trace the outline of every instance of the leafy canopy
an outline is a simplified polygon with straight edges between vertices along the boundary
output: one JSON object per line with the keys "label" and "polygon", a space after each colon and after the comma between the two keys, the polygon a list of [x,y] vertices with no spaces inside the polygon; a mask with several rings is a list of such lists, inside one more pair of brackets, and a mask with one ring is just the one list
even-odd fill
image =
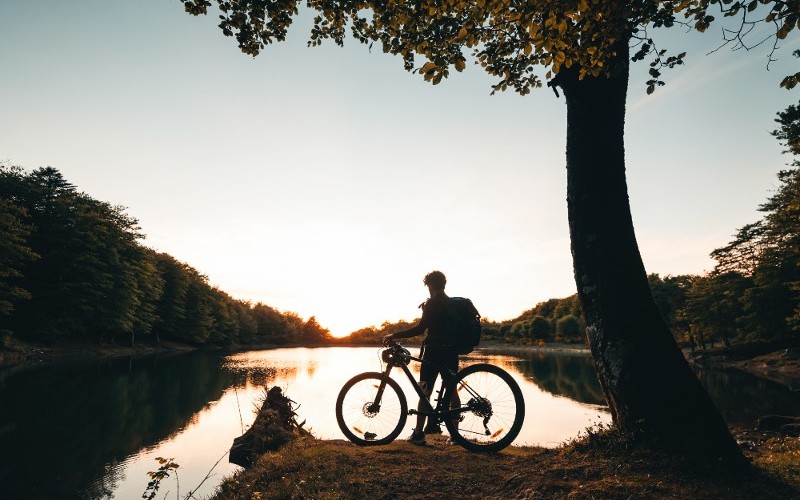
{"label": "leafy canopy", "polygon": [[[733,48],[750,48],[748,37],[756,25],[768,23],[774,28],[768,38],[753,43],[773,42],[770,61],[781,40],[800,27],[800,0],[685,0],[679,1],[533,0],[307,0],[305,5],[316,13],[308,44],[315,47],[327,38],[342,46],[348,30],[355,39],[369,45],[379,42],[384,52],[402,57],[406,71],[415,71],[434,84],[449,76],[451,67],[460,72],[465,68],[468,52],[490,74],[499,78],[493,90],[512,89],[524,95],[543,83],[537,69],[546,68],[545,79],[552,79],[563,70],[573,68],[579,78],[604,74],[614,71],[615,44],[633,40],[635,44],[634,61],[650,58],[650,79],[647,83],[649,93],[664,82],[660,80],[661,70],[681,64],[685,53],[667,56],[666,50],[658,49],[646,30],[679,24],[703,32],[716,20],[712,12],[733,19],[733,28],[723,28],[723,46],[731,43]],[[214,0],[220,12],[220,27],[226,36],[235,36],[243,53],[255,56],[268,44],[284,40],[301,4],[298,0]],[[181,0],[186,11],[194,15],[207,14],[212,0]],[[782,79],[781,86],[792,89],[800,79],[800,72]],[[416,57],[424,58],[423,64],[417,66]]]}

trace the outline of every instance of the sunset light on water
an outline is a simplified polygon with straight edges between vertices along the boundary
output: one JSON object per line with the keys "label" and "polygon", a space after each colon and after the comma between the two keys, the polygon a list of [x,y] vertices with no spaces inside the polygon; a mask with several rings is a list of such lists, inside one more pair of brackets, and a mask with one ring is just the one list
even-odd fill
{"label": "sunset light on water", "polygon": [[[182,492],[196,487],[213,466],[213,475],[198,492],[200,496],[214,490],[222,476],[234,473],[241,468],[228,462],[227,451],[235,437],[251,426],[267,387],[278,386],[297,403],[297,417],[318,439],[345,439],[337,425],[333,410],[338,391],[348,379],[360,372],[381,370],[377,348],[337,348],[315,349],[295,348],[252,352],[227,356],[226,370],[246,376],[245,383],[227,389],[217,401],[210,402],[186,427],[157,445],[127,459],[116,467],[116,473],[121,479],[116,486],[114,498],[136,498],[141,492],[147,472],[156,468],[156,457],[171,457],[180,465],[178,470]],[[514,444],[554,447],[581,434],[588,427],[610,422],[609,414],[598,405],[576,401],[568,395],[554,394],[543,389],[517,367],[519,359],[508,355],[476,353],[465,360],[462,366],[477,362],[489,362],[507,369],[522,387],[526,405],[531,409]],[[415,404],[416,396],[402,373],[397,369],[392,376],[401,384],[410,403]],[[410,418],[401,436],[410,433],[413,425]],[[579,380],[578,384],[594,384],[592,380]],[[414,363],[411,370],[418,374],[419,366]],[[222,456],[221,462],[214,468],[215,462]],[[584,357],[575,361],[586,362]]]}

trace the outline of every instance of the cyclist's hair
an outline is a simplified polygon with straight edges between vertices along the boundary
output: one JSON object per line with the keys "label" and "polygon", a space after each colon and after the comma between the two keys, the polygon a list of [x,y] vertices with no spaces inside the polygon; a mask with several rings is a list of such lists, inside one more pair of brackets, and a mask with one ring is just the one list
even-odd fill
{"label": "cyclist's hair", "polygon": [[432,287],[437,290],[444,290],[446,283],[446,277],[442,272],[438,271],[432,271],[425,276],[423,283]]}

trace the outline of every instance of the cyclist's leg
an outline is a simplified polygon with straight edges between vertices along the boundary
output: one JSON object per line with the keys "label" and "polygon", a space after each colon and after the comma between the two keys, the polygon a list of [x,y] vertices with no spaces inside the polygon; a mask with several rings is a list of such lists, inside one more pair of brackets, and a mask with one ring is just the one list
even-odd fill
{"label": "cyclist's leg", "polygon": [[420,369],[420,377],[419,384],[425,395],[425,399],[420,398],[418,405],[418,411],[416,424],[414,431],[414,435],[421,435],[424,429],[427,416],[425,413],[429,412],[430,404],[430,399],[439,371],[438,365],[439,361],[436,347],[425,346],[421,354],[422,363]]}
{"label": "cyclist's leg", "polygon": [[[454,376],[458,369],[458,354],[448,348],[437,346],[429,350],[430,353],[427,359],[431,361],[428,365],[430,371],[425,374],[427,376],[421,378],[428,382],[429,391],[428,397],[429,399],[437,379],[441,374],[442,386],[442,397],[445,393],[445,388],[452,379],[451,372]],[[440,425],[441,421],[437,418],[433,418],[429,417],[427,424],[424,428],[424,434],[438,434],[442,432]],[[457,395],[454,399],[454,405],[460,404]]]}
{"label": "cyclist's leg", "polygon": [[[457,374],[459,361],[457,352],[448,352],[443,364],[448,370],[442,369],[443,398],[446,392],[445,388],[453,382],[455,374]],[[457,390],[451,391],[450,408],[456,408],[461,405],[459,393]]]}

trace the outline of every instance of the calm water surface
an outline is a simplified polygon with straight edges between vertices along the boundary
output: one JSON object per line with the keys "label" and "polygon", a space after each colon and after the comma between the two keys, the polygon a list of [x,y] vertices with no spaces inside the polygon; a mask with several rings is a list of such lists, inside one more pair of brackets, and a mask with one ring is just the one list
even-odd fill
{"label": "calm water surface", "polygon": [[[179,465],[177,482],[172,477],[164,483],[157,498],[183,498],[192,490],[198,499],[210,494],[222,478],[240,469],[226,461],[231,441],[251,425],[265,386],[279,385],[299,406],[297,412],[318,438],[342,439],[334,417],[334,403],[340,387],[356,373],[381,370],[378,348],[293,348],[235,354],[199,353],[0,371],[0,484],[2,498],[99,498],[140,499],[148,480],[147,472],[157,469],[156,457],[173,458]],[[482,350],[464,359],[462,365],[486,361],[507,369],[522,387],[527,409],[523,430],[515,443],[553,447],[580,434],[587,426],[610,421],[589,356]],[[710,371],[700,375],[729,423],[751,424],[756,417],[768,413],[800,413],[800,396],[781,386],[744,375]],[[401,371],[395,370],[395,378],[401,382],[412,407],[417,399]],[[409,419],[405,433],[410,433],[413,419]],[[210,470],[210,477],[197,489]]]}

